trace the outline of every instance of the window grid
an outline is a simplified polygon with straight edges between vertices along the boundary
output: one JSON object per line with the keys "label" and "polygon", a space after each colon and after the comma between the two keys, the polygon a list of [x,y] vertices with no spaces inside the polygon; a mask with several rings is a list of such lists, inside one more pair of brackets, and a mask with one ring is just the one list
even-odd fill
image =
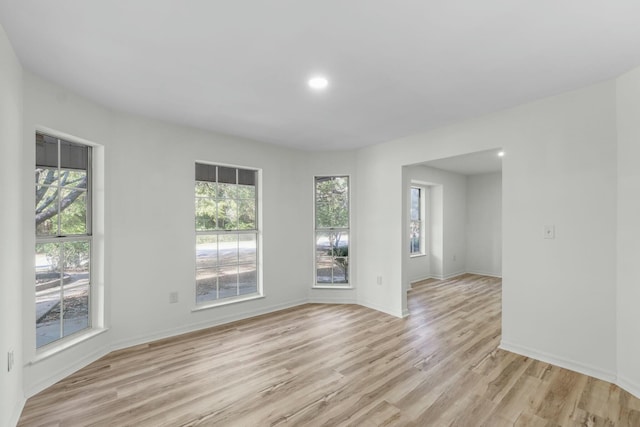
{"label": "window grid", "polygon": [[92,244],[91,219],[91,147],[70,142],[43,134],[36,133],[36,197],[35,214],[36,236],[35,259],[36,348],[39,348],[91,327],[91,248]]}
{"label": "window grid", "polygon": [[421,255],[425,254],[424,247],[425,236],[424,229],[424,193],[423,188],[414,186],[410,187],[410,207],[409,230],[410,255]]}
{"label": "window grid", "polygon": [[258,278],[258,210],[257,171],[223,166],[196,163],[196,306],[230,298],[259,293]]}
{"label": "window grid", "polygon": [[331,287],[342,286],[349,286],[350,207],[349,176],[316,176],[314,184],[314,219],[315,227],[314,236],[315,246],[314,269],[314,287],[320,287],[327,286]]}

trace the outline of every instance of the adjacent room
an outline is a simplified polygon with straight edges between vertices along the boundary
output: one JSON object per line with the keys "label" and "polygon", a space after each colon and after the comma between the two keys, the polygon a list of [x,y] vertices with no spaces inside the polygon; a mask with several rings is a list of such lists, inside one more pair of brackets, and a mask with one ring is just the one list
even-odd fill
{"label": "adjacent room", "polygon": [[415,426],[582,425],[640,426],[640,168],[640,2],[627,0],[603,2],[341,1],[212,2],[156,0],[94,2],[26,0],[0,0],[0,383],[0,426],[114,426],[411,425]]}

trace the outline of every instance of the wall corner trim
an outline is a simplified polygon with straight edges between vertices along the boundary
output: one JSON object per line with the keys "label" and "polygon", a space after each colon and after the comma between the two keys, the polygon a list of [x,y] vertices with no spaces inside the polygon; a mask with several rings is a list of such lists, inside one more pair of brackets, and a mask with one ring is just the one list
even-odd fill
{"label": "wall corner trim", "polygon": [[401,311],[394,310],[390,310],[386,307],[367,301],[359,300],[358,304],[371,309],[390,315],[396,317],[401,318],[405,317],[403,312]]}
{"label": "wall corner trim", "polygon": [[616,383],[618,386],[640,399],[640,384],[634,382],[622,376],[618,376]]}

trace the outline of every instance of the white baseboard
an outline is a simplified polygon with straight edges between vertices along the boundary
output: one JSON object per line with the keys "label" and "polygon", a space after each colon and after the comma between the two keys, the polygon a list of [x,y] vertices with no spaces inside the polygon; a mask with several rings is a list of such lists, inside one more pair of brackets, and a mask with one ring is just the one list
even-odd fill
{"label": "white baseboard", "polygon": [[544,362],[548,363],[573,371],[612,383],[617,383],[617,377],[614,372],[608,371],[566,358],[540,351],[516,344],[501,341],[499,348]]}
{"label": "white baseboard", "polygon": [[326,304],[358,304],[357,298],[347,298],[325,297],[310,297],[305,303]]}
{"label": "white baseboard", "polygon": [[415,283],[430,279],[435,278],[431,275],[427,275],[419,278],[411,279],[409,283],[410,286]]}
{"label": "white baseboard", "polygon": [[[472,274],[491,277],[501,278],[503,276],[490,273],[477,271],[461,271],[459,272],[451,273],[447,275],[433,275],[421,280],[425,280],[430,278],[438,280],[446,280],[466,274]],[[416,282],[411,282],[414,283]]]}
{"label": "white baseboard", "polygon": [[114,351],[163,339],[187,333],[222,325],[236,321],[248,319],[257,316],[289,308],[308,303],[310,301],[307,298],[269,306],[258,309],[235,313],[231,315],[194,323],[164,330],[156,333],[147,334],[114,342],[111,346],[110,351]]}
{"label": "white baseboard", "polygon": [[384,307],[375,303],[373,303],[366,301],[358,301],[358,304],[368,308],[388,314],[395,317],[401,318],[405,317],[405,313],[404,313],[400,311],[390,310],[386,307]]}
{"label": "white baseboard", "polygon": [[618,377],[616,384],[623,389],[635,396],[635,397],[640,399],[640,384],[634,382],[624,377]]}
{"label": "white baseboard", "polygon": [[498,278],[502,278],[502,276],[503,275],[494,273],[481,271],[473,270],[471,270],[467,271],[468,274],[472,274],[484,276],[494,277]]}
{"label": "white baseboard", "polygon": [[444,275],[442,280],[446,280],[457,277],[463,275],[467,273],[466,271],[460,271],[452,273],[445,275]]}
{"label": "white baseboard", "polygon": [[23,397],[17,402],[15,407],[14,408],[12,416],[9,420],[9,426],[15,426],[17,425],[23,410],[24,406],[26,402],[26,398]]}
{"label": "white baseboard", "polygon": [[155,333],[143,335],[123,340],[117,341],[106,347],[97,349],[63,369],[53,373],[45,378],[41,378],[28,389],[26,389],[24,395],[28,398],[47,388],[93,362],[113,351],[137,345],[143,344],[157,340],[212,327],[288,308],[307,303],[308,299],[304,299],[260,308],[262,309],[235,313],[234,315],[191,324],[169,329]]}
{"label": "white baseboard", "polygon": [[107,348],[100,348],[93,351],[81,358],[75,361],[70,365],[49,375],[45,378],[43,378],[31,385],[30,389],[25,389],[24,393],[27,399],[31,397],[84,367],[97,360],[109,353],[111,349]]}

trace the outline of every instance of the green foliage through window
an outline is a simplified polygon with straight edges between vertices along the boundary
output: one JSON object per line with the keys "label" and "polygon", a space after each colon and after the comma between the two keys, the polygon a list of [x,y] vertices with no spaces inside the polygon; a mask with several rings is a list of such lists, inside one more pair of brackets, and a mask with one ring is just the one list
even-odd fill
{"label": "green foliage through window", "polygon": [[89,309],[91,249],[91,213],[90,169],[91,147],[37,133],[36,138],[35,192],[35,219],[36,239],[35,258],[36,346],[40,347],[90,327]]}
{"label": "green foliage through window", "polygon": [[349,285],[349,201],[349,177],[345,176],[315,177],[315,244],[316,248],[315,267],[316,284],[323,285]]}
{"label": "green foliage through window", "polygon": [[196,163],[195,202],[196,254],[196,303],[199,304],[258,292],[258,274],[257,171],[246,169]]}

